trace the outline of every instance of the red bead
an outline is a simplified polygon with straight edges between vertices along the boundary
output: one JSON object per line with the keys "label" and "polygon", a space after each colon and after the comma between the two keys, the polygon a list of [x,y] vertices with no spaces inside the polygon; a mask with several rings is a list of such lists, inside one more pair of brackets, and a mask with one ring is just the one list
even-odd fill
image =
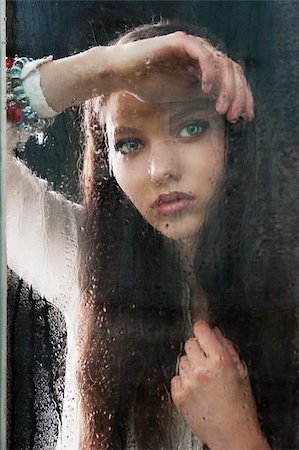
{"label": "red bead", "polygon": [[6,68],[10,69],[13,65],[14,61],[14,58],[12,57],[6,57]]}
{"label": "red bead", "polygon": [[7,107],[7,117],[10,121],[15,122],[21,121],[23,118],[23,113],[21,108],[17,105],[15,105]]}

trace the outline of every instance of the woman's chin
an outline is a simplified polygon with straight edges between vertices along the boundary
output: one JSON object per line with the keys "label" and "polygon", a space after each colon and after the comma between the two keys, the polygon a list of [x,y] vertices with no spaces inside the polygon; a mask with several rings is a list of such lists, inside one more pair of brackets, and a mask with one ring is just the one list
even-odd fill
{"label": "woman's chin", "polygon": [[177,241],[183,241],[192,239],[198,236],[200,228],[200,224],[196,224],[196,226],[192,225],[186,226],[179,226],[171,224],[165,224],[161,226],[155,226],[155,229],[159,232],[165,237],[172,240]]}

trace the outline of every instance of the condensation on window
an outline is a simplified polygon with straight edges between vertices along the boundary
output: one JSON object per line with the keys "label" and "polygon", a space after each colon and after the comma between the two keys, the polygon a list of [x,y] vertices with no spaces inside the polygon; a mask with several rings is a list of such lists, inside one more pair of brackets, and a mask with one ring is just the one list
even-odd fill
{"label": "condensation on window", "polygon": [[[130,73],[133,87],[109,97],[96,97],[86,103],[66,109],[44,133],[28,139],[25,150],[17,152],[7,165],[8,321],[8,397],[7,401],[8,449],[104,449],[199,450],[218,436],[210,432],[217,411],[222,419],[236,413],[233,407],[225,413],[220,405],[233,392],[234,382],[228,369],[220,373],[210,392],[197,383],[181,409],[170,382],[175,376],[190,383],[190,351],[195,342],[202,358],[210,357],[201,336],[211,332],[226,356],[242,381],[239,395],[243,395],[239,415],[250,421],[257,410],[258,427],[272,448],[298,449],[298,326],[297,322],[298,252],[297,126],[298,122],[298,8],[295,2],[149,1],[16,1],[7,3],[8,55],[27,55],[35,59],[52,54],[56,60],[98,45],[106,45],[120,38],[122,43],[144,38],[144,25],[163,20],[168,33],[178,30],[204,38],[205,50],[228,56],[239,64],[231,90],[234,99],[246,91],[246,84],[238,84],[242,66],[254,100],[254,120],[235,120],[216,112],[215,104],[221,85],[216,83],[210,96],[199,90],[203,74],[192,58],[181,55],[146,63]],[[7,133],[10,148],[15,137],[13,126]],[[221,392],[211,411],[204,408],[212,404],[214,392]],[[249,392],[244,362],[254,397]],[[151,26],[147,30],[152,38],[157,32]],[[120,36],[135,27],[133,35]]]}

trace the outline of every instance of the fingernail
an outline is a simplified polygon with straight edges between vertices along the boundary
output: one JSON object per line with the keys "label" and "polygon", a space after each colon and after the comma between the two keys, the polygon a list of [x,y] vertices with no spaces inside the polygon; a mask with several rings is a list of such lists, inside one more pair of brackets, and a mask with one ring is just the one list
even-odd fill
{"label": "fingernail", "polygon": [[214,327],[214,331],[217,335],[222,336],[222,334],[219,328],[218,327]]}
{"label": "fingernail", "polygon": [[234,114],[235,113],[231,113],[229,110],[226,115],[227,120],[232,124],[236,124],[237,123],[237,119]]}
{"label": "fingernail", "polygon": [[249,115],[249,121],[251,121],[255,118],[255,114],[253,110]]}
{"label": "fingernail", "polygon": [[240,115],[240,111],[238,110],[236,110],[232,112],[232,123],[236,123],[239,119],[241,117]]}
{"label": "fingernail", "polygon": [[225,114],[227,112],[229,105],[229,100],[223,100],[223,101],[217,104],[216,107],[216,111],[221,115]]}

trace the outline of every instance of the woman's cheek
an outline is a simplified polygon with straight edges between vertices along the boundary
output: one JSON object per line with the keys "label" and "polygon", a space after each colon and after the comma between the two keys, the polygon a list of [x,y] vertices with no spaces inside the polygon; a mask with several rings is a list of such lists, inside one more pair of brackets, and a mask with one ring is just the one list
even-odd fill
{"label": "woman's cheek", "polygon": [[115,159],[112,167],[112,171],[115,178],[118,184],[127,197],[128,197],[137,209],[142,213],[141,208],[142,210],[142,205],[140,205],[140,201],[142,197],[142,184],[136,175],[136,173],[129,164],[115,164]]}
{"label": "woman's cheek", "polygon": [[141,198],[145,195],[149,188],[149,183],[147,171],[147,162],[146,158],[139,154],[128,155],[124,155],[119,152],[113,151],[109,157],[109,161],[111,165],[113,175],[123,192],[128,196],[135,206],[137,206]]}
{"label": "woman's cheek", "polygon": [[211,142],[209,150],[208,155],[205,159],[202,170],[203,174],[207,175],[211,186],[216,186],[221,179],[224,168],[225,147],[224,146],[223,141],[219,142]]}
{"label": "woman's cheek", "polygon": [[128,177],[128,167],[126,168],[123,160],[124,156],[119,152],[114,151],[116,150],[110,150],[109,155],[109,163],[110,169],[118,184],[122,190],[126,193],[127,193],[129,186],[127,185]]}

